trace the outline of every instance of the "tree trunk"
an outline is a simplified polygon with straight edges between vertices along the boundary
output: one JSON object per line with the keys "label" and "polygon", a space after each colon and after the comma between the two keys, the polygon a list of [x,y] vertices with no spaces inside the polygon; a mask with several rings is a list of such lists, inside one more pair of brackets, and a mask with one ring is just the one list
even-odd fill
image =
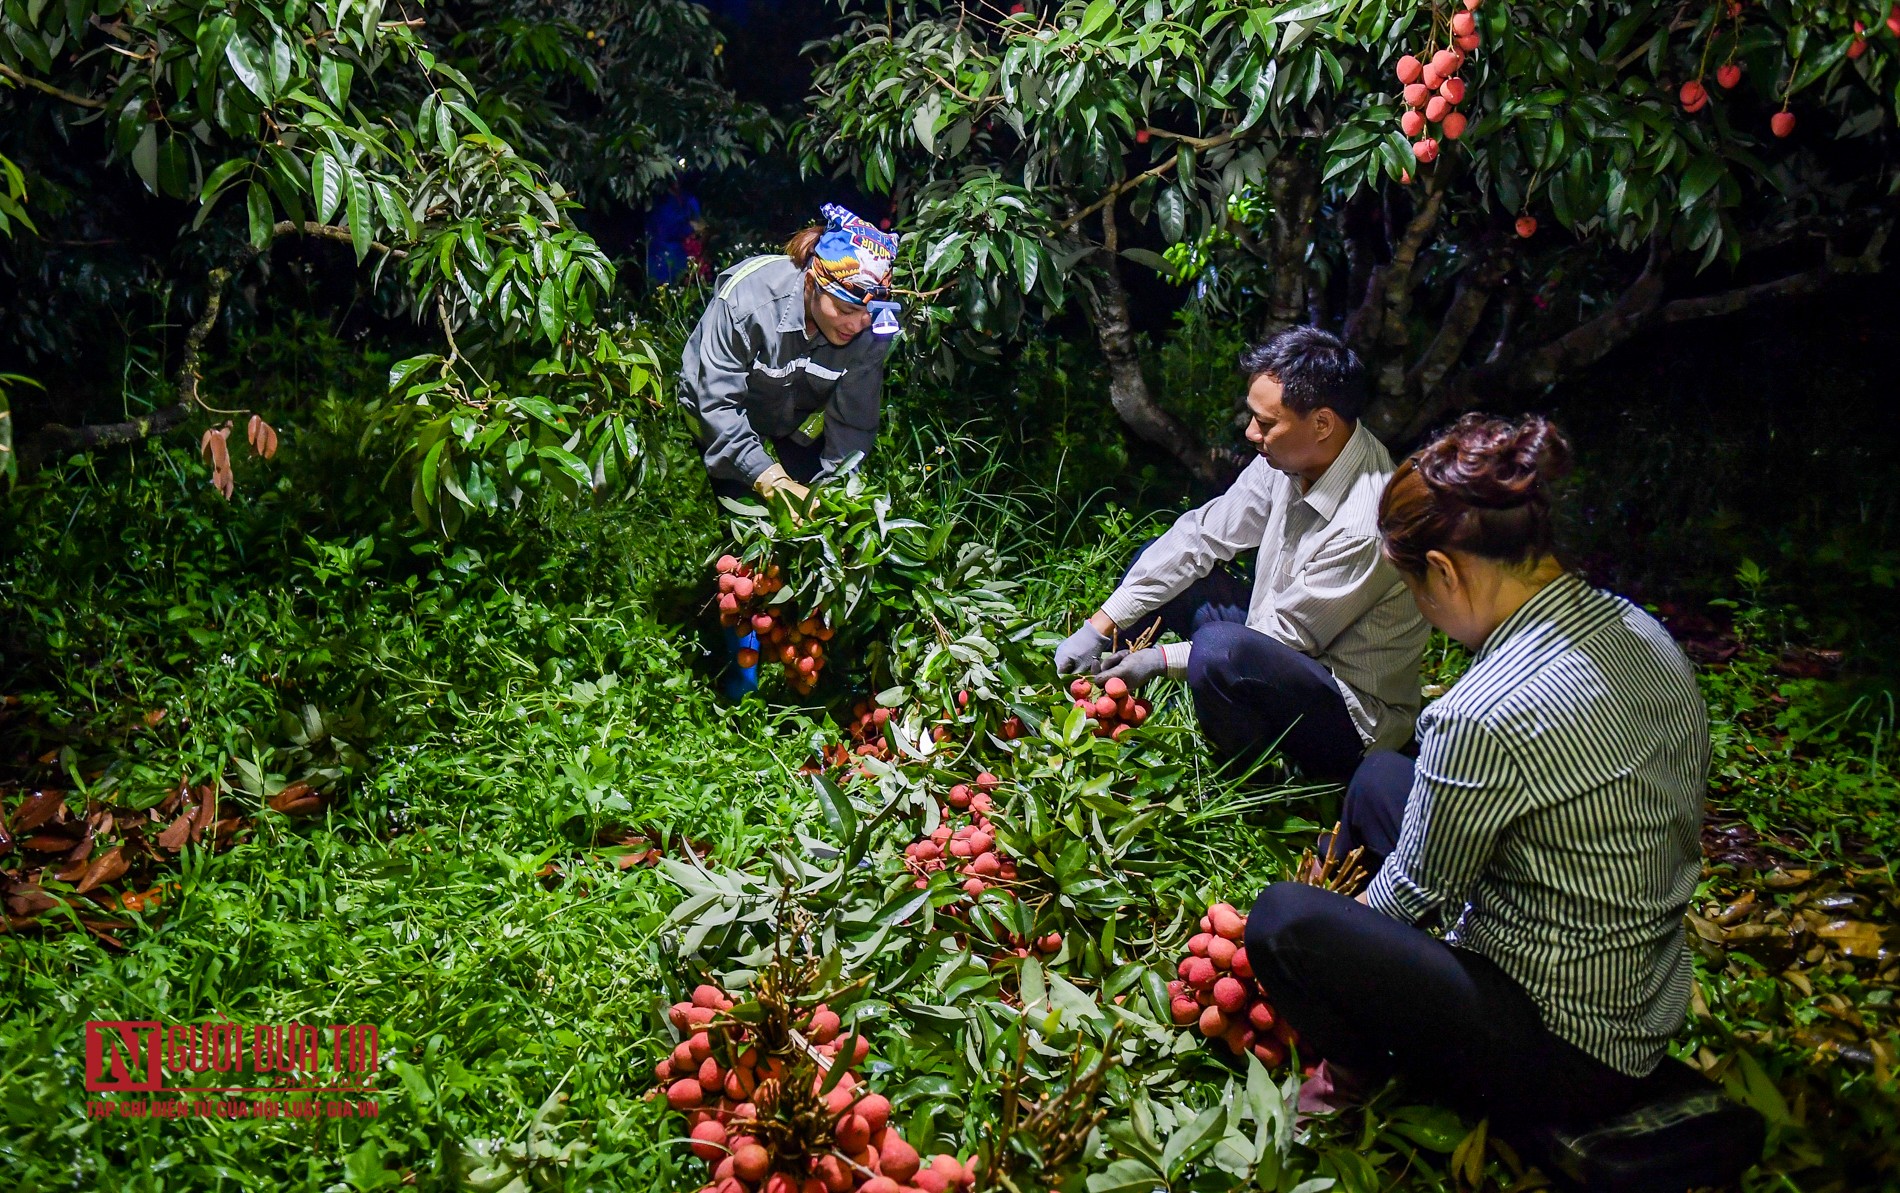
{"label": "tree trunk", "polygon": [[1263,338],[1310,319],[1308,256],[1314,237],[1320,197],[1316,170],[1298,154],[1289,152],[1281,155],[1270,165],[1268,188],[1272,203],[1267,316],[1262,328]]}
{"label": "tree trunk", "polygon": [[1156,403],[1142,371],[1140,354],[1131,326],[1127,293],[1118,276],[1116,258],[1104,252],[1105,266],[1093,280],[1094,286],[1083,286],[1084,304],[1108,368],[1111,405],[1123,422],[1137,437],[1164,450],[1183,464],[1199,483],[1218,487],[1231,479],[1234,469],[1227,453],[1206,448],[1190,430]]}

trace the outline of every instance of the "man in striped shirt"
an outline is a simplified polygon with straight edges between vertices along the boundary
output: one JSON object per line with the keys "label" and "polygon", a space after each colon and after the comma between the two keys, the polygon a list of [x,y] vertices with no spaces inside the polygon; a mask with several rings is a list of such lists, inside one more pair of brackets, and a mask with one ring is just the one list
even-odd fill
{"label": "man in striped shirt", "polygon": [[[1367,394],[1363,366],[1348,346],[1321,329],[1306,327],[1285,331],[1242,356],[1249,380],[1247,436],[1260,454],[1225,494],[1184,516],[1140,552],[1113,595],[1055,654],[1058,673],[1120,677],[1133,690],[1162,674],[1188,682],[1201,728],[1218,756],[1247,758],[1272,745],[1311,777],[1345,779],[1369,747],[1398,750],[1410,741],[1420,701],[1418,669],[1428,630],[1378,543],[1376,504],[1394,466],[1383,445],[1357,420]],[[1114,634],[1137,640],[1155,623],[1183,641],[1100,658]],[[1252,587],[1224,566],[1242,552],[1257,551]]]}

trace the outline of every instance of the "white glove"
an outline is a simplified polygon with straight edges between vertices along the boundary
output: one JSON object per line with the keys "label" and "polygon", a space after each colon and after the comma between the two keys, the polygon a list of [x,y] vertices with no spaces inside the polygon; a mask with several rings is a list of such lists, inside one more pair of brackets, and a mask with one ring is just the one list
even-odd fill
{"label": "white glove", "polygon": [[1110,678],[1121,678],[1132,692],[1138,691],[1148,683],[1166,673],[1166,659],[1162,647],[1148,647],[1140,650],[1115,652],[1103,658],[1096,678],[1103,682]]}
{"label": "white glove", "polygon": [[1109,638],[1098,630],[1089,622],[1085,621],[1082,627],[1060,644],[1054,653],[1054,662],[1057,673],[1064,676],[1093,673],[1096,669],[1100,655],[1109,644]]}

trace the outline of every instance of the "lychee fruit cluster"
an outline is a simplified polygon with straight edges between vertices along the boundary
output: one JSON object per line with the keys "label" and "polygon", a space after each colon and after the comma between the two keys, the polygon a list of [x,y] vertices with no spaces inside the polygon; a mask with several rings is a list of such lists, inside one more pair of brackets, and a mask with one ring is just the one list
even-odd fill
{"label": "lychee fruit cluster", "polygon": [[1202,930],[1188,941],[1189,954],[1178,963],[1178,979],[1168,983],[1171,1019],[1177,1026],[1190,1027],[1209,1039],[1221,1042],[1239,1059],[1250,1051],[1268,1068],[1283,1064],[1298,1036],[1290,1026],[1278,1018],[1256,982],[1244,946],[1245,920],[1230,903],[1212,903],[1200,924]]}
{"label": "lychee fruit cluster", "polygon": [[752,667],[763,659],[781,664],[788,684],[798,694],[808,694],[814,689],[825,664],[825,644],[833,638],[834,630],[814,614],[800,618],[788,602],[772,603],[771,598],[785,586],[777,565],[768,565],[761,573],[730,554],[721,556],[715,564],[721,625],[758,634],[759,650],[740,649],[736,661],[740,667]]}
{"label": "lychee fruit cluster", "polygon": [[[907,867],[916,875],[915,884],[919,890],[927,886],[931,874],[946,868],[963,877],[962,890],[973,898],[995,885],[1018,880],[1016,860],[998,846],[990,815],[993,808],[993,793],[1002,785],[999,777],[987,771],[978,774],[973,784],[956,783],[939,799],[943,820],[932,833],[909,844],[905,850]],[[967,816],[967,822],[959,827],[952,822]]]}
{"label": "lychee fruit cluster", "polygon": [[[894,714],[894,710],[867,700],[859,700],[853,705],[851,718],[846,725],[849,753],[889,761],[891,752],[884,733],[884,726]],[[868,776],[869,771],[861,769],[861,773]]]}
{"label": "lychee fruit cluster", "polygon": [[1093,732],[1097,737],[1106,737],[1119,741],[1148,718],[1153,708],[1150,703],[1133,695],[1120,677],[1110,677],[1098,688],[1089,677],[1078,677],[1070,683],[1069,690],[1075,707],[1084,709],[1087,715],[1096,722]]}
{"label": "lychee fruit cluster", "polygon": [[936,1155],[927,1162],[890,1121],[891,1103],[859,1082],[851,1068],[866,1062],[869,1040],[858,1036],[850,1055],[844,1055],[840,1015],[819,1003],[799,1026],[805,1039],[828,1064],[846,1066],[833,1085],[825,1073],[813,1079],[812,1106],[822,1096],[821,1145],[795,1140],[774,1117],[788,1075],[784,1058],[763,1055],[745,1024],[720,1019],[735,1003],[717,986],[701,984],[688,1001],[673,1005],[668,1017],[687,1038],[654,1067],[669,1107],[685,1115],[692,1153],[709,1166],[709,1178],[700,1193],[951,1193],[974,1185],[975,1169],[951,1154]]}

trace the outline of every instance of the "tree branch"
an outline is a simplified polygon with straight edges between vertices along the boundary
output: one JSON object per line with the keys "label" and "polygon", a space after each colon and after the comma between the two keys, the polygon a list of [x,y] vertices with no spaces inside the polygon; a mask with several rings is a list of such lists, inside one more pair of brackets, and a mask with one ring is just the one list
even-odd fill
{"label": "tree branch", "polygon": [[1875,230],[1861,253],[1850,257],[1829,252],[1822,266],[1766,282],[1664,303],[1659,244],[1654,241],[1644,271],[1607,311],[1542,347],[1510,355],[1496,353],[1497,359],[1467,371],[1456,378],[1439,402],[1431,403],[1407,426],[1407,435],[1416,435],[1443,413],[1476,405],[1487,398],[1548,387],[1565,374],[1593,363],[1650,326],[1674,324],[1731,314],[1764,303],[1817,293],[1842,276],[1878,273],[1891,226],[1884,224]]}
{"label": "tree branch", "polygon": [[145,416],[118,423],[70,427],[52,423],[42,428],[38,437],[38,451],[41,456],[52,451],[83,449],[131,443],[171,429],[184,421],[192,412],[194,405],[203,405],[198,392],[199,375],[198,366],[203,345],[213,329],[221,309],[222,292],[230,277],[230,270],[215,267],[208,275],[205,310],[186,336],[180,365],[175,375],[175,388],[180,398],[176,403]]}
{"label": "tree branch", "polygon": [[1429,345],[1405,376],[1405,391],[1419,395],[1429,404],[1438,392],[1445,379],[1461,359],[1503,277],[1500,259],[1509,255],[1494,251],[1458,279],[1451,305]]}
{"label": "tree branch", "polygon": [[[322,239],[353,245],[352,235],[349,228],[310,221],[299,223],[291,221],[279,221],[272,228],[273,237],[286,235],[296,232]],[[370,241],[370,248],[397,260],[405,259],[408,254],[405,250],[396,249],[376,241]]]}
{"label": "tree branch", "polygon": [[107,106],[104,101],[67,92],[41,80],[24,74],[4,64],[0,64],[0,78],[5,78],[19,85],[31,88],[68,103],[94,110],[102,110]]}
{"label": "tree branch", "polygon": [[1606,311],[1546,344],[1463,372],[1446,392],[1442,401],[1431,403],[1412,419],[1406,431],[1412,435],[1447,410],[1468,407],[1488,394],[1546,388],[1568,371],[1593,363],[1641,329],[1660,306],[1664,285],[1661,273],[1662,253],[1660,239],[1652,238],[1643,271]]}
{"label": "tree branch", "polygon": [[1067,232],[1089,216],[1105,208],[1118,199],[1119,195],[1136,186],[1146,179],[1159,176],[1174,168],[1178,162],[1178,153],[1174,156],[1143,172],[1114,185],[1099,199],[1068,217],[1058,228],[1058,232]]}

